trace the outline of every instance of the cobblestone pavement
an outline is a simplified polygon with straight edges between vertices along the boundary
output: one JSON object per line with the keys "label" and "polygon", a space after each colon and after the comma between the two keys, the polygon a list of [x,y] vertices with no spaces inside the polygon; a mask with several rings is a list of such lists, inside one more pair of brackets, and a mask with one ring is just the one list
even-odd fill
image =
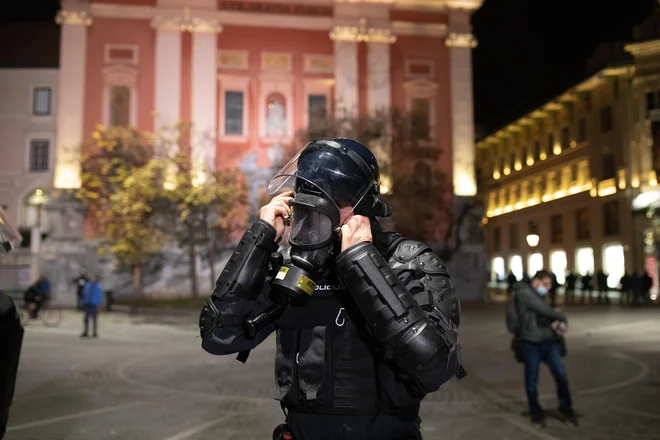
{"label": "cobblestone pavement", "polygon": [[[253,352],[245,366],[231,356],[217,357],[203,352],[195,326],[196,315],[163,320],[153,317],[143,319],[119,314],[100,315],[101,339],[79,340],[80,316],[68,312],[59,328],[45,328],[39,323],[27,326],[15,397],[6,440],[270,440],[273,428],[284,418],[278,404],[273,400],[274,384],[273,372],[274,338],[269,339]],[[525,405],[521,366],[513,361],[503,320],[503,304],[465,307],[461,331],[465,366],[470,376],[461,381],[453,380],[423,402],[422,412],[424,439],[544,439],[548,440],[565,439],[660,439],[660,310],[597,306],[568,309],[571,328],[567,366],[576,409],[581,415],[579,428],[570,428],[551,418],[546,429],[533,428],[524,415]],[[544,368],[541,377],[542,402],[549,411],[556,407],[552,378]]]}

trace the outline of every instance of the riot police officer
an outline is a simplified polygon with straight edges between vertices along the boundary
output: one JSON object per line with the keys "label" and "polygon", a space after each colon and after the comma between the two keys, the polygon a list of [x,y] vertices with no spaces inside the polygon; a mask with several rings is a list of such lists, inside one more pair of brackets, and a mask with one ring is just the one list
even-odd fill
{"label": "riot police officer", "polygon": [[[295,440],[356,439],[400,440],[421,439],[419,409],[421,400],[455,375],[463,376],[457,330],[460,322],[460,304],[455,295],[446,265],[424,244],[393,233],[384,233],[376,218],[391,216],[393,207],[379,197],[379,166],[370,149],[351,139],[315,140],[302,149],[271,181],[266,191],[275,198],[260,210],[260,217],[246,232],[220,276],[199,317],[203,349],[217,356],[239,352],[239,360],[246,361],[248,353],[273,332],[277,333],[275,369],[278,399],[287,415],[286,422],[275,431]],[[290,250],[286,260],[276,251],[288,223]]]}
{"label": "riot police officer", "polygon": [[[23,329],[15,305],[10,297],[0,292],[0,412],[0,440],[4,437],[8,420],[10,407],[12,402],[23,336]],[[21,239],[20,234],[9,224],[8,218],[0,206],[0,258],[14,248],[19,246]]]}

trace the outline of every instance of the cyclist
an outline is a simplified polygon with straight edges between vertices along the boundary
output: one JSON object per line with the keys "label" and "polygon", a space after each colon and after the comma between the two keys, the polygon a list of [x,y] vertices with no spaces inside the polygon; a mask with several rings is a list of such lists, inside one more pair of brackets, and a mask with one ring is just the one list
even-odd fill
{"label": "cyclist", "polygon": [[36,282],[27,289],[24,295],[25,308],[30,312],[30,317],[33,319],[37,319],[40,310],[48,306],[51,296],[50,283],[46,276],[42,274]]}

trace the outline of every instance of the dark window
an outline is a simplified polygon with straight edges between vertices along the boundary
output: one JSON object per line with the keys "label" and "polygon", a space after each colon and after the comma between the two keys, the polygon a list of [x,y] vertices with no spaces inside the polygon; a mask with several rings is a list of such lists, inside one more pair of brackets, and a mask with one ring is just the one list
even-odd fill
{"label": "dark window", "polygon": [[493,249],[496,253],[500,250],[501,244],[501,231],[499,227],[498,227],[494,229],[493,234]]}
{"label": "dark window", "polygon": [[512,152],[510,155],[510,162],[509,166],[511,171],[513,171],[515,168],[515,153]]}
{"label": "dark window", "polygon": [[529,221],[528,222],[528,234],[539,234],[539,226],[537,221],[531,220]]}
{"label": "dark window", "polygon": [[325,119],[327,115],[327,97],[324,95],[308,95],[308,117],[310,127],[318,127],[322,124]]}
{"label": "dark window", "polygon": [[647,115],[647,119],[650,118],[650,112],[656,108],[655,97],[656,96],[655,92],[648,92],[646,95],[646,103]]}
{"label": "dark window", "polygon": [[528,191],[528,197],[532,197],[534,196],[535,188],[535,184],[534,180],[530,180],[529,182]]}
{"label": "dark window", "polygon": [[110,125],[115,126],[128,126],[130,123],[130,89],[125,86],[113,86],[110,91],[111,96],[110,100]]}
{"label": "dark window", "polygon": [[536,141],[534,145],[534,159],[535,161],[539,161],[540,160],[541,152],[541,145],[540,141]]}
{"label": "dark window", "polygon": [[569,102],[565,105],[567,105],[567,116],[569,121],[575,120],[574,119],[575,115],[574,108],[574,104],[571,102]]}
{"label": "dark window", "polygon": [[502,173],[504,172],[505,164],[505,159],[503,156],[500,160],[500,172]]}
{"label": "dark window", "polygon": [[559,244],[563,241],[562,214],[556,214],[551,216],[550,221],[551,237],[551,244]]}
{"label": "dark window", "polygon": [[30,140],[29,170],[35,172],[49,171],[49,140],[36,139],[38,140]]}
{"label": "dark window", "polygon": [[554,136],[553,134],[549,134],[548,137],[548,154],[552,154],[554,151]]}
{"label": "dark window", "polygon": [[243,135],[243,125],[244,127],[243,115],[244,95],[242,91],[225,91],[225,134],[230,135]]}
{"label": "dark window", "polygon": [[575,215],[576,240],[585,240],[590,239],[590,221],[589,208],[583,207],[576,210]]}
{"label": "dark window", "polygon": [[513,249],[518,249],[518,225],[513,223],[509,225],[509,245],[510,249],[515,250]]}
{"label": "dark window", "polygon": [[32,111],[33,115],[40,116],[46,116],[51,115],[51,88],[47,87],[38,87],[33,89],[33,107]]}
{"label": "dark window", "polygon": [[430,103],[429,99],[419,98],[412,99],[411,120],[411,134],[413,140],[426,140],[430,139]]}
{"label": "dark window", "polygon": [[612,130],[612,106],[606,106],[601,109],[600,112],[601,132],[607,132]]}
{"label": "dark window", "polygon": [[586,120],[584,119],[580,119],[578,125],[578,129],[577,142],[580,143],[585,141],[587,137],[586,124]]}
{"label": "dark window", "polygon": [[524,167],[526,165],[527,159],[527,147],[522,147],[521,154],[521,165]]}
{"label": "dark window", "polygon": [[620,230],[619,215],[619,203],[615,200],[603,204],[603,219],[604,223],[603,234],[605,236],[611,236],[619,234]]}
{"label": "dark window", "polygon": [[602,180],[605,180],[613,178],[616,176],[616,169],[615,158],[613,153],[607,153],[602,155]]}
{"label": "dark window", "polygon": [[564,150],[570,148],[570,134],[569,129],[565,127],[562,131],[561,144],[561,149]]}

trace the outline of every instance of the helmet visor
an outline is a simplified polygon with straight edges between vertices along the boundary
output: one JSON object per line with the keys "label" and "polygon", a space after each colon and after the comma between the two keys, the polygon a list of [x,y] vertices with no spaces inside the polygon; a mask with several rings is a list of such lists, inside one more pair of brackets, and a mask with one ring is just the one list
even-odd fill
{"label": "helmet visor", "polygon": [[8,218],[1,206],[0,209],[0,254],[9,252],[13,249],[18,247],[22,241],[22,237],[18,231],[10,225]]}
{"label": "helmet visor", "polygon": [[272,195],[285,191],[304,192],[326,197],[334,203],[338,210],[346,207],[355,208],[365,196],[378,184],[366,163],[354,152],[334,141],[323,141],[309,143],[291,159],[271,180],[267,188],[267,194]]}

